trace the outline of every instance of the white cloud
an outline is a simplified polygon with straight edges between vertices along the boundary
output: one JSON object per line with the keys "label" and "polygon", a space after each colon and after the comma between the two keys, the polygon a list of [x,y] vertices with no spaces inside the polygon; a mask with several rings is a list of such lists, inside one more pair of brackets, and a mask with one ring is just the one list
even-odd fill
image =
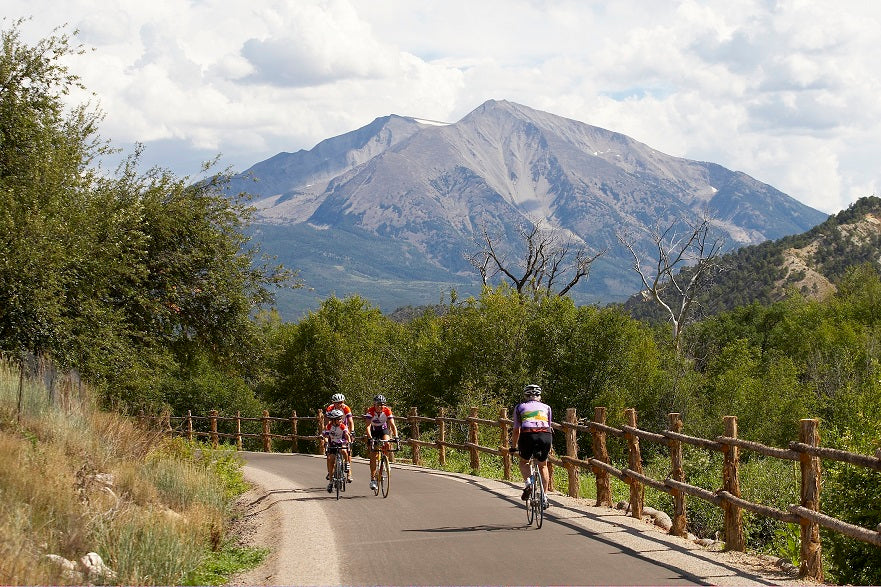
{"label": "white cloud", "polygon": [[408,0],[257,0],[247,3],[169,0],[102,2],[95,0],[5,0],[5,15],[35,17],[26,27],[33,39],[48,35],[55,26],[68,22],[95,51],[70,62],[107,113],[103,134],[122,145],[144,140],[171,158],[167,165],[182,174],[194,174],[193,161],[215,151],[239,170],[281,151],[296,151],[391,113],[455,122],[488,98],[506,99],[624,133],[669,154],[716,162],[745,172],[827,212],[835,212],[879,185],[877,161],[881,152],[881,72],[875,57],[881,38],[881,3],[850,0],[828,3],[805,0],[681,0],[673,3],[650,0],[427,0],[415,3]]}

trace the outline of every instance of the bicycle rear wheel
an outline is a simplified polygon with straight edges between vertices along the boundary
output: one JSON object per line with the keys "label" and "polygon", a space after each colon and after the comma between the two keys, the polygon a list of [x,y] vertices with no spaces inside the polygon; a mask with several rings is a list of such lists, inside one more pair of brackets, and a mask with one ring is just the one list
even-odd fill
{"label": "bicycle rear wheel", "polygon": [[544,487],[540,475],[537,475],[536,483],[538,486],[534,496],[535,500],[534,500],[536,511],[535,515],[537,528],[541,528],[543,523],[544,511],[544,495],[545,497]]}
{"label": "bicycle rear wheel", "polygon": [[530,491],[527,500],[525,501],[527,520],[527,525],[531,525],[533,521],[535,512],[533,505],[536,490],[534,480],[530,477],[533,481],[530,485]]}
{"label": "bicycle rear wheel", "polygon": [[380,480],[379,484],[382,492],[383,498],[387,498],[388,494],[390,481],[389,472],[389,461],[387,456],[383,454],[379,465],[378,474]]}
{"label": "bicycle rear wheel", "polygon": [[335,489],[336,493],[336,499],[339,500],[339,496],[341,487],[343,480],[343,476],[342,457],[340,453],[338,453],[335,459],[334,482]]}

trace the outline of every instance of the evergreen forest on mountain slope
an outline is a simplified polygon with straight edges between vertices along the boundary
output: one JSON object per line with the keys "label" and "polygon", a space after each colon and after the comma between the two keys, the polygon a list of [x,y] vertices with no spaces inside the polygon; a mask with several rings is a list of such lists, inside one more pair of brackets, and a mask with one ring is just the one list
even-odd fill
{"label": "evergreen forest on mountain slope", "polygon": [[[385,394],[400,414],[412,406],[429,415],[443,407],[456,415],[480,405],[483,417],[495,418],[500,407],[513,405],[525,383],[540,383],[557,415],[574,406],[585,416],[596,406],[607,406],[612,425],[620,424],[624,408],[636,408],[642,429],[662,430],[669,412],[682,413],[687,434],[708,438],[722,433],[722,416],[737,415],[741,437],[781,447],[796,439],[799,417],[820,417],[822,444],[870,455],[881,446],[881,283],[877,237],[860,240],[832,228],[852,224],[879,205],[875,199],[865,199],[810,232],[732,254],[730,267],[743,267],[737,280],[723,287],[723,279],[739,272],[723,270],[705,298],[703,313],[685,327],[679,350],[671,344],[669,327],[662,321],[637,319],[623,306],[578,306],[569,298],[490,287],[477,296],[459,297],[455,291],[440,305],[402,320],[393,320],[359,297],[325,299],[320,308],[296,322],[284,322],[272,310],[272,289],[281,283],[297,286],[294,274],[263,259],[246,237],[249,215],[246,203],[221,196],[224,173],[196,184],[160,169],[139,173],[136,153],[114,174],[95,168],[107,146],[97,134],[101,115],[87,107],[64,109],[61,96],[80,81],[58,58],[78,52],[65,35],[54,35],[31,47],[22,42],[15,26],[4,31],[0,67],[0,256],[0,353],[14,363],[26,355],[48,357],[62,369],[76,370],[97,389],[103,408],[126,413],[159,411],[258,415],[266,408],[275,415],[315,412],[335,393],[344,393],[352,406],[365,406],[376,392]],[[877,473],[829,463],[824,473],[823,512],[874,529],[881,506]],[[823,532],[826,574],[838,583],[881,584],[881,550]],[[816,242],[815,267],[836,286],[823,298],[797,287],[770,288],[785,278],[777,261],[782,251]],[[745,458],[759,477],[752,485],[766,504],[786,509],[789,494],[775,485],[796,483],[791,472],[780,472],[759,457]],[[793,527],[747,515],[749,548],[772,553],[788,552]],[[714,483],[720,464],[691,454],[685,467],[691,483]],[[694,506],[691,531],[708,536],[721,527],[721,514]],[[18,424],[6,413],[0,427],[15,434]]]}

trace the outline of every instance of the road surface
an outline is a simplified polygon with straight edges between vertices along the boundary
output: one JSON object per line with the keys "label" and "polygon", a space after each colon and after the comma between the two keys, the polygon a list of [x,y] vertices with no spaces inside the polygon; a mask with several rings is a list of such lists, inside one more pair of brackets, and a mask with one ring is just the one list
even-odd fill
{"label": "road surface", "polygon": [[326,491],[324,458],[311,455],[272,454],[244,452],[246,477],[259,485],[246,499],[256,545],[265,544],[274,551],[262,567],[235,579],[234,584],[412,585],[622,585],[801,584],[766,563],[751,569],[744,555],[707,551],[684,539],[667,536],[645,522],[628,517],[618,510],[591,507],[587,502],[553,494],[543,527],[527,526],[524,507],[519,498],[520,485],[393,464],[389,497],[375,496],[368,486],[369,474],[366,462],[356,458],[353,463],[354,482],[338,500]]}

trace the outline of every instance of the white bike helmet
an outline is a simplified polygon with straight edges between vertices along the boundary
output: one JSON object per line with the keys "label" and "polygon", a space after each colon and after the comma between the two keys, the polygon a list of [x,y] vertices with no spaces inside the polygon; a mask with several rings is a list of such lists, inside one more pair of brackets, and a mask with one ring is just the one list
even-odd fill
{"label": "white bike helmet", "polygon": [[334,409],[327,412],[327,417],[332,420],[336,420],[342,418],[344,414],[342,410],[336,409]]}
{"label": "white bike helmet", "polygon": [[337,393],[332,396],[331,401],[334,403],[340,402],[344,402],[345,401],[345,397],[342,393]]}
{"label": "white bike helmet", "polygon": [[542,390],[540,386],[535,384],[529,384],[524,387],[523,392],[524,396],[529,397],[541,397],[542,393]]}

